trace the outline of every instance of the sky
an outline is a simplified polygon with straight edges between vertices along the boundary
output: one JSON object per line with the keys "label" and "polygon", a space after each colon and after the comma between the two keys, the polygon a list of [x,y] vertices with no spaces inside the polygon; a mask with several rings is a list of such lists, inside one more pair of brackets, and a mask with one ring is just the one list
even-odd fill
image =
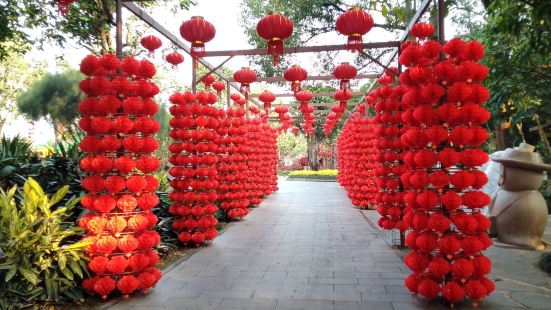
{"label": "sky", "polygon": [[[241,0],[198,0],[196,5],[188,11],[182,12],[175,16],[168,8],[159,7],[154,9],[150,14],[160,23],[179,37],[179,28],[182,22],[193,16],[202,16],[208,21],[212,22],[216,29],[216,35],[214,39],[206,44],[206,49],[209,51],[220,50],[245,49],[254,48],[248,44],[246,35],[239,21],[241,9]],[[55,45],[45,45],[44,50],[49,52],[35,50],[25,56],[27,61],[44,61],[48,64],[47,71],[54,73],[65,69],[57,66],[56,57],[63,55],[65,59],[72,67],[77,68],[82,58],[88,54],[87,50],[70,43],[67,47],[61,48]],[[21,133],[30,137],[36,145],[45,144],[54,139],[53,130],[45,120],[36,122],[34,126],[21,117],[13,118],[5,128],[4,133],[9,136]],[[163,78],[174,81],[181,86],[190,85],[191,79],[191,57],[180,50],[186,60],[175,70],[167,67],[161,52],[157,52],[152,61],[157,65],[163,64],[167,70],[159,69],[159,73]],[[321,67],[313,53],[286,55],[282,57],[289,57],[294,63],[298,63],[312,75],[328,75],[332,73],[320,71]],[[335,32],[321,35],[307,45],[346,44],[346,37]],[[388,41],[396,38],[381,29],[373,28],[364,38],[364,42]],[[289,93],[288,87],[280,87],[263,83],[255,83],[252,87],[253,93],[268,88],[275,93]],[[234,71],[249,64],[246,57],[234,57],[224,66]],[[345,51],[337,53],[334,63],[338,63],[346,61],[352,62],[356,54]],[[456,32],[454,26],[448,18],[446,24],[446,39],[451,38]],[[163,42],[163,48],[170,47],[169,42],[153,30],[146,30],[145,35],[152,34],[160,37]],[[212,57],[207,60],[215,66],[223,61],[227,57]],[[383,23],[383,17],[376,14],[372,14],[376,23]],[[123,8],[123,21],[132,14]],[[372,73],[371,69],[359,73]],[[168,93],[160,96],[167,97]]]}

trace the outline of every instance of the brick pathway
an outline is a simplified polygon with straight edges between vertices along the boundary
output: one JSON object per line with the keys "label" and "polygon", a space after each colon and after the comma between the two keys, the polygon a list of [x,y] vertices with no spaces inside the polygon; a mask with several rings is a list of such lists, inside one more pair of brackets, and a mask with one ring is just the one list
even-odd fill
{"label": "brick pathway", "polygon": [[[145,296],[136,296],[116,304],[110,309],[319,309],[448,309],[437,304],[425,304],[412,298],[403,285],[403,280],[409,273],[399,256],[404,254],[389,247],[378,234],[377,230],[351,205],[344,192],[336,183],[320,183],[291,181],[280,183],[280,191],[274,194],[242,222],[234,224],[209,247],[202,249],[185,261],[168,272],[154,290]],[[505,305],[496,298],[483,304],[481,309],[519,309],[510,304]]]}

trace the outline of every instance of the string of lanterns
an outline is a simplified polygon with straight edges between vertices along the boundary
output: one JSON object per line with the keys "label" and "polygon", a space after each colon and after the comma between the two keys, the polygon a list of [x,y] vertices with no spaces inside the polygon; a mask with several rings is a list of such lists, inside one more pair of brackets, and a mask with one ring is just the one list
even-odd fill
{"label": "string of lanterns", "polygon": [[81,182],[87,193],[79,203],[90,212],[79,219],[79,224],[87,233],[82,241],[89,244],[85,249],[90,259],[88,269],[95,275],[83,281],[83,286],[88,292],[99,295],[103,300],[116,290],[125,297],[137,290],[146,292],[160,280],[161,272],[154,267],[160,259],[152,248],[160,242],[160,236],[153,230],[158,218],[150,211],[160,202],[154,191],[159,187],[159,181],[151,175],[160,166],[160,161],[150,154],[160,146],[152,135],[160,129],[160,124],[151,117],[159,110],[152,98],[159,92],[159,88],[151,81],[156,72],[154,65],[146,60],[139,61],[131,57],[120,60],[114,55],[106,54],[100,57],[90,55],[81,60],[80,71],[88,77],[81,81],[80,88],[88,97],[77,106],[82,116],[78,124],[86,134],[78,146],[85,154],[79,165],[87,175]]}

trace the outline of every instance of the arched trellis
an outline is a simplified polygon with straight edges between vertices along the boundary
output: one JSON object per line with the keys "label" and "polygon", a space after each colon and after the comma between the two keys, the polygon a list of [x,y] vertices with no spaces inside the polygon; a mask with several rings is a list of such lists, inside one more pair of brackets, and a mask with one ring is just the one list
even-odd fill
{"label": "arched trellis", "polygon": [[[381,68],[380,72],[365,74],[359,74],[354,80],[369,79],[378,79],[390,65],[401,53],[400,46],[406,39],[412,27],[431,6],[431,0],[424,0],[420,4],[408,25],[397,41],[390,41],[362,43],[362,48],[359,52]],[[153,17],[133,3],[133,0],[116,0],[116,38],[117,54],[122,56],[122,10],[123,6],[137,17],[154,29],[174,44],[191,55],[191,48],[170,31],[156,21]],[[267,55],[266,49],[254,48],[256,49],[207,51],[203,58],[199,58],[196,60],[209,70],[207,74],[214,74],[226,82],[227,94],[226,103],[230,106],[230,87],[238,91],[240,86],[235,83],[233,78],[225,76],[220,69],[234,57],[244,56]],[[302,46],[294,47],[287,47],[283,49],[283,54],[306,53],[316,53],[330,51],[348,50],[347,45]],[[437,16],[438,42],[444,42],[444,0],[434,0]],[[380,49],[383,48],[394,48],[383,63],[362,51],[366,49]],[[196,66],[192,66],[192,91],[196,92],[196,86],[202,78],[197,76]],[[258,82],[274,83],[284,81],[282,76],[257,78]],[[321,76],[309,76],[306,80],[337,80],[333,75],[323,75]],[[204,58],[211,57],[220,57],[224,56],[228,57],[218,65],[213,65]],[[364,99],[365,94],[369,93],[377,83],[373,82],[366,93],[354,93],[355,96],[362,95],[360,102]],[[255,98],[259,96],[252,94],[248,101],[259,107],[261,106]],[[325,97],[333,96],[332,93],[319,93],[314,96]],[[289,97],[294,95],[288,93],[274,95],[278,97]],[[398,75],[401,71],[401,66],[398,64]],[[366,109],[366,116],[369,111]]]}

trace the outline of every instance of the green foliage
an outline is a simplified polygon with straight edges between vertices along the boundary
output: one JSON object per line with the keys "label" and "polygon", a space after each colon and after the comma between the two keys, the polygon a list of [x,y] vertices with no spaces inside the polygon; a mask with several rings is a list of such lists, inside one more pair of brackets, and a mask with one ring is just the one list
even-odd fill
{"label": "green foliage", "polygon": [[18,111],[15,103],[16,97],[34,81],[42,76],[43,74],[45,63],[29,63],[20,55],[11,50],[15,45],[10,43],[10,51],[3,60],[0,60],[0,135],[2,135],[2,129],[8,117],[12,116]]}
{"label": "green foliage", "polygon": [[[482,62],[490,68],[490,74],[485,83],[489,88],[491,96],[486,106],[491,110],[494,123],[511,122],[511,128],[528,127],[534,126],[533,115],[538,114],[542,124],[551,120],[551,68],[549,64],[551,57],[551,28],[549,24],[549,14],[551,10],[551,3],[547,1],[502,1],[488,0],[484,2],[487,14],[486,23],[480,26],[474,26],[469,36],[481,41],[486,46],[486,56]],[[526,131],[512,130],[513,137],[508,146],[512,146],[525,138],[535,145],[540,138],[536,131],[532,133]]]}
{"label": "green foliage", "polygon": [[306,139],[304,135],[295,136],[294,134],[290,133],[285,133],[278,135],[277,142],[279,157],[281,159],[287,157],[296,157],[302,155],[306,155],[307,150]]}
{"label": "green foliage", "polygon": [[72,70],[57,74],[47,74],[40,80],[32,84],[29,90],[17,97],[17,104],[20,112],[33,120],[37,120],[43,117],[48,117],[54,124],[58,123],[66,125],[72,123],[78,115],[77,105],[84,96],[79,89],[79,82],[83,77],[78,71]]}
{"label": "green foliage", "polygon": [[[62,15],[58,10],[56,1],[30,0],[5,0],[0,2],[0,59],[3,59],[12,48],[5,46],[10,42],[15,43],[15,50],[19,53],[27,51],[31,46],[48,41],[52,41],[62,46],[66,45],[68,39],[72,39],[82,46],[96,53],[105,52],[114,52],[114,46],[110,31],[110,24],[114,23],[115,17],[115,0],[80,0],[70,5],[68,15]],[[146,0],[135,3],[142,7],[147,8],[159,5],[171,7],[173,11],[187,9],[195,3],[191,0],[166,0],[160,1]],[[36,40],[28,35],[30,28],[39,33]]]}
{"label": "green foliage", "polygon": [[22,188],[13,187],[7,191],[0,189],[0,245],[6,257],[0,263],[0,308],[5,309],[20,308],[40,304],[55,304],[64,301],[79,302],[84,300],[78,279],[82,279],[87,272],[86,264],[82,248],[85,244],[68,242],[83,232],[80,228],[74,227],[74,223],[67,222],[71,209],[76,205],[79,199],[73,197],[61,207],[54,208],[67,194],[69,187],[64,185],[53,195],[49,197],[34,179],[29,178]]}

